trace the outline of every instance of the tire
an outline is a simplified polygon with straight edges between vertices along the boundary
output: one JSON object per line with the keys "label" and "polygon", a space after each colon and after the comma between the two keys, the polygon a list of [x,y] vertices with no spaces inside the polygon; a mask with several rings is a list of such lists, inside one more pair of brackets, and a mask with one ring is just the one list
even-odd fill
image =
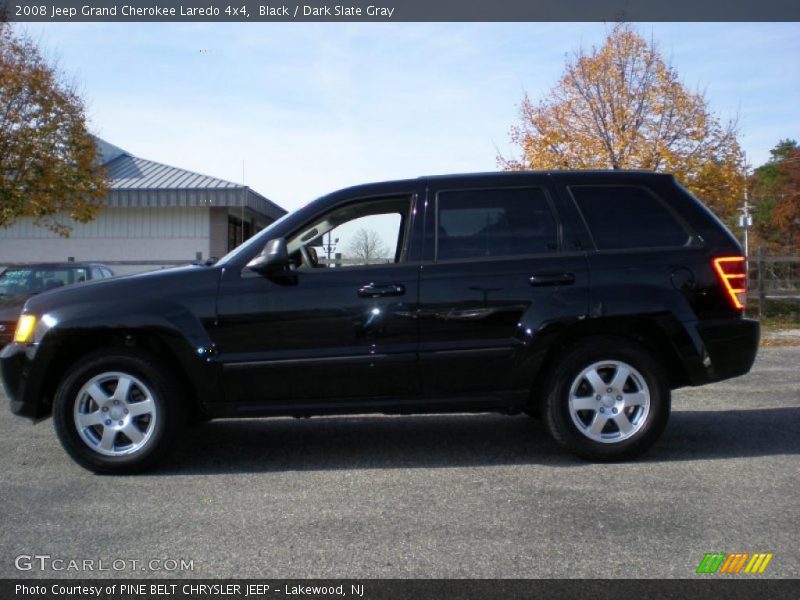
{"label": "tire", "polygon": [[61,444],[73,460],[86,469],[97,473],[118,474],[138,472],[151,466],[163,458],[179,434],[185,420],[182,392],[172,376],[157,366],[149,356],[143,353],[121,349],[109,349],[89,355],[74,365],[58,386],[54,399],[53,412],[54,427]]}
{"label": "tire", "polygon": [[548,429],[555,440],[575,454],[587,460],[601,462],[628,460],[641,455],[659,438],[666,426],[670,411],[670,390],[662,369],[643,346],[625,338],[599,337],[588,339],[574,346],[563,355],[550,380],[544,400],[544,417]]}

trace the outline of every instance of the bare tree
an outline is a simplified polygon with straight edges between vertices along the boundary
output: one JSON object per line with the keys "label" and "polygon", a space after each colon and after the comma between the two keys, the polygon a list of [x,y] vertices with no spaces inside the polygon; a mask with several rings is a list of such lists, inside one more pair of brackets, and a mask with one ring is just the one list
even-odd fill
{"label": "bare tree", "polygon": [[389,253],[389,249],[376,231],[364,228],[360,228],[356,232],[348,245],[348,253],[351,257],[367,263],[383,258],[387,257]]}

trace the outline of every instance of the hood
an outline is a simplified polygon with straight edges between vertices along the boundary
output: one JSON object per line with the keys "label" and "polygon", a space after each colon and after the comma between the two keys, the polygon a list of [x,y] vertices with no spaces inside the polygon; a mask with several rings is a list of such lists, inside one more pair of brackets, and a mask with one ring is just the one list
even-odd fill
{"label": "hood", "polygon": [[68,305],[101,302],[123,303],[148,298],[169,296],[208,285],[216,285],[220,268],[190,265],[183,267],[179,267],[113,278],[88,281],[79,285],[62,287],[30,297],[25,305],[25,311],[34,314],[43,314]]}

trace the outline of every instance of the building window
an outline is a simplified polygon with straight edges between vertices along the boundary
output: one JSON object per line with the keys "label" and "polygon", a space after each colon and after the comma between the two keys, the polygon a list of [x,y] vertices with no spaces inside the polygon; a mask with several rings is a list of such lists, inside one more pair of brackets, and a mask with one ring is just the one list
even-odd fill
{"label": "building window", "polygon": [[232,215],[228,215],[228,235],[227,250],[230,251],[252,236],[252,223],[249,221],[244,221],[244,225],[241,219]]}

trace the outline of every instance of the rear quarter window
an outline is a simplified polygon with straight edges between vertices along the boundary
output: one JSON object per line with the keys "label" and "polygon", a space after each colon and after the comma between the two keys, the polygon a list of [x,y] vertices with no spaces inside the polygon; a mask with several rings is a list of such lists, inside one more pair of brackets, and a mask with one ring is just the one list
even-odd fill
{"label": "rear quarter window", "polygon": [[663,201],[651,191],[643,187],[603,185],[601,186],[569,186],[569,190],[592,236],[597,250],[610,250],[673,247],[685,246],[690,240],[690,234]]}

